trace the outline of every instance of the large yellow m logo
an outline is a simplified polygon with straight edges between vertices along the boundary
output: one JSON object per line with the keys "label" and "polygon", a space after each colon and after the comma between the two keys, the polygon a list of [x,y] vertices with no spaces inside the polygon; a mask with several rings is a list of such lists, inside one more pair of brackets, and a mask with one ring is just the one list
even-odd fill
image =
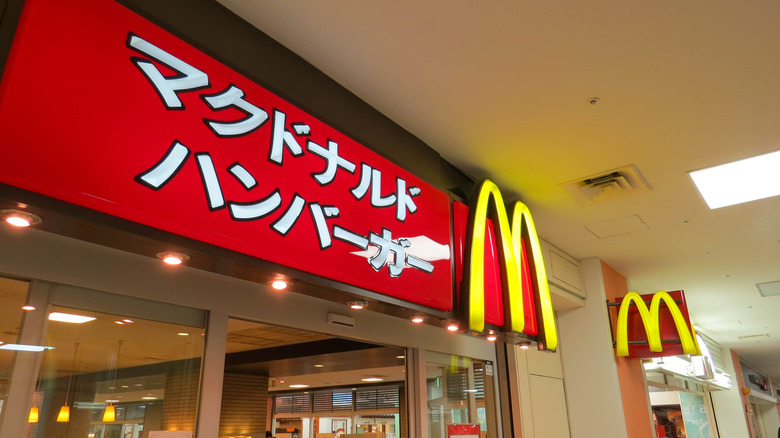
{"label": "large yellow m logo", "polygon": [[616,356],[629,356],[628,337],[628,318],[629,308],[633,302],[636,306],[644,326],[650,351],[659,352],[663,351],[660,330],[660,319],[659,315],[661,302],[665,303],[674,321],[684,353],[695,355],[701,354],[692,329],[685,320],[679,308],[672,297],[665,291],[658,291],[653,295],[649,309],[641,296],[635,292],[630,292],[624,297],[619,309],[616,330]]}
{"label": "large yellow m logo", "polygon": [[504,202],[496,184],[489,180],[484,180],[478,188],[478,193],[470,209],[468,244],[470,249],[466,255],[464,272],[468,294],[464,302],[466,306],[469,329],[480,332],[484,330],[485,318],[485,236],[489,203],[492,198],[495,209],[498,228],[496,233],[500,244],[499,251],[503,260],[504,288],[503,304],[505,311],[505,328],[515,332],[523,332],[525,325],[523,289],[521,279],[524,254],[522,248],[523,230],[526,231],[526,242],[530,248],[532,256],[532,281],[536,287],[537,317],[541,320],[540,333],[544,338],[544,347],[551,350],[556,350],[558,341],[546,271],[544,266],[541,248],[532,216],[527,206],[519,201],[515,203],[512,216],[511,227]]}

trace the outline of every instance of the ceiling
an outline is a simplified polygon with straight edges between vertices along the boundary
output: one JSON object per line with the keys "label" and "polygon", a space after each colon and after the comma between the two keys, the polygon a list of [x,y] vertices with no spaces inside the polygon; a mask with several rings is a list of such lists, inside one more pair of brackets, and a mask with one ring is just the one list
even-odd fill
{"label": "ceiling", "polygon": [[[628,278],[631,289],[645,294],[659,290],[685,290],[694,324],[723,346],[733,348],[750,363],[775,378],[780,378],[780,297],[761,298],[754,284],[780,280],[780,198],[772,198],[710,211],[694,187],[686,172],[780,149],[780,3],[767,0],[744,2],[716,0],[625,2],[615,0],[483,2],[440,0],[385,2],[337,0],[327,2],[220,0],[222,4],[295,52],[435,149],[446,159],[474,178],[493,177],[506,195],[526,202],[533,212],[540,235],[577,259],[598,257]],[[651,187],[582,206],[559,185],[634,164]],[[642,230],[601,239],[591,232],[605,222],[632,217]],[[769,335],[742,340],[740,336]]]}

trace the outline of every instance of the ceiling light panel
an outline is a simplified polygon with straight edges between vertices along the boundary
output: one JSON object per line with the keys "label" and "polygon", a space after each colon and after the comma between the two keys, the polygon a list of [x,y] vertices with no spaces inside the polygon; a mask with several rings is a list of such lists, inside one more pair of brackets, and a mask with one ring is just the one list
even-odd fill
{"label": "ceiling light panel", "polygon": [[48,319],[52,321],[56,321],[70,323],[79,324],[84,323],[95,320],[97,318],[87,316],[72,314],[57,312],[53,312],[49,314]]}
{"label": "ceiling light panel", "polygon": [[780,151],[770,153],[688,173],[710,209],[714,209],[780,195]]}

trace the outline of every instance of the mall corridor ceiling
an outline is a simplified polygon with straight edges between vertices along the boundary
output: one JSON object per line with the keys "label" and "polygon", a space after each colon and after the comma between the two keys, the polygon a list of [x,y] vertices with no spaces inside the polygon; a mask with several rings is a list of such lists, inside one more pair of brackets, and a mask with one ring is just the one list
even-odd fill
{"label": "mall corridor ceiling", "polygon": [[[695,325],[726,347],[736,348],[747,360],[774,377],[780,376],[780,296],[761,297],[755,284],[780,281],[780,197],[712,210],[704,203],[686,172],[780,150],[780,2],[765,0],[742,2],[715,0],[624,2],[615,0],[482,2],[439,0],[384,2],[337,0],[328,2],[219,0],[224,5],[296,53],[435,149],[447,160],[475,178],[492,176],[508,196],[523,200],[533,209],[540,235],[578,259],[599,257],[628,278],[631,289],[645,294],[659,290],[685,289]],[[646,187],[620,190],[589,203],[576,200],[563,185],[629,167]]]}

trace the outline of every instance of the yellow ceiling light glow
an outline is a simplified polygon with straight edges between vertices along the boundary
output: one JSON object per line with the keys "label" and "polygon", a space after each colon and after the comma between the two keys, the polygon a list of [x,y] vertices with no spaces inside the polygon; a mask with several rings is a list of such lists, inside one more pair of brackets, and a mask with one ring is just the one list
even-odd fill
{"label": "yellow ceiling light glow", "polygon": [[688,173],[710,209],[714,209],[780,195],[780,151],[774,152],[733,162]]}

